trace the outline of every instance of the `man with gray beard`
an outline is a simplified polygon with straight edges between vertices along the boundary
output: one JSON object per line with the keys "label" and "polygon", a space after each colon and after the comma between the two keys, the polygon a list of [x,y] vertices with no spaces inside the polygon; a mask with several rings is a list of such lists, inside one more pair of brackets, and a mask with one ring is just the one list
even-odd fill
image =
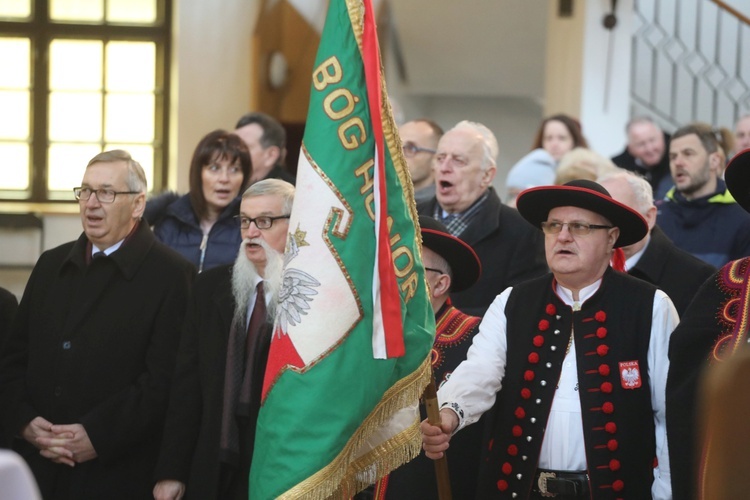
{"label": "man with gray beard", "polygon": [[154,496],[156,500],[203,499],[248,499],[248,479],[261,391],[270,341],[273,316],[282,277],[283,257],[295,187],[280,179],[266,179],[253,184],[242,196],[238,220],[243,239],[234,265],[215,268],[200,274],[194,286],[192,304],[183,330],[159,460],[156,470]]}

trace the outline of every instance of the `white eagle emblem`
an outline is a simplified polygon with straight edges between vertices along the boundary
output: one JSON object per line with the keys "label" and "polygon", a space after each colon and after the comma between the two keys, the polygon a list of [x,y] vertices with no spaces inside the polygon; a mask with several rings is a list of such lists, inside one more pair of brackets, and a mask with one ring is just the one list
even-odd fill
{"label": "white eagle emblem", "polygon": [[636,384],[638,380],[640,375],[637,369],[630,368],[622,370],[622,377],[625,382],[626,386],[632,386]]}
{"label": "white eagle emblem", "polygon": [[620,362],[619,365],[620,370],[622,387],[626,389],[635,389],[641,387],[641,374],[637,360],[635,361]]}
{"label": "white eagle emblem", "polygon": [[303,315],[306,315],[314,296],[318,294],[316,288],[320,286],[320,282],[309,274],[294,268],[286,268],[283,273],[282,285],[279,294],[279,302],[277,312],[278,325],[285,334],[288,330],[289,325],[295,325],[301,322]]}

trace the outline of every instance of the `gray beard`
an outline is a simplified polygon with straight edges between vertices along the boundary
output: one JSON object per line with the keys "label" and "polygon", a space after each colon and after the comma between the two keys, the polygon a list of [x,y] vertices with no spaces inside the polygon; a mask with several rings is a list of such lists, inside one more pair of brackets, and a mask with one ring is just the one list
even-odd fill
{"label": "gray beard", "polygon": [[244,249],[251,240],[245,239],[241,244],[232,272],[232,290],[235,302],[234,320],[235,324],[245,324],[249,301],[255,291],[253,284],[259,279],[263,279],[265,292],[273,297],[267,308],[268,321],[273,321],[278,301],[278,293],[281,286],[284,261],[283,254],[273,249],[262,239],[252,240],[255,244],[260,245],[265,251],[267,259],[264,276],[260,276],[255,264],[248,259]]}

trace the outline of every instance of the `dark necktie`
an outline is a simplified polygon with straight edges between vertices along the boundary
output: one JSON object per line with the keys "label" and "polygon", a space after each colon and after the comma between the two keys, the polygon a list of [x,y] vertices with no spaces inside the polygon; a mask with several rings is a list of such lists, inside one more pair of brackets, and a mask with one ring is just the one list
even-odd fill
{"label": "dark necktie", "polygon": [[92,256],[92,259],[96,259],[104,257],[106,257],[106,255],[105,253],[101,251],[96,251],[98,252],[94,252]]}
{"label": "dark necktie", "polygon": [[248,325],[246,341],[246,361],[252,351],[252,345],[260,327],[265,321],[267,313],[264,290],[263,281],[258,283],[256,290],[256,298],[255,302]]}

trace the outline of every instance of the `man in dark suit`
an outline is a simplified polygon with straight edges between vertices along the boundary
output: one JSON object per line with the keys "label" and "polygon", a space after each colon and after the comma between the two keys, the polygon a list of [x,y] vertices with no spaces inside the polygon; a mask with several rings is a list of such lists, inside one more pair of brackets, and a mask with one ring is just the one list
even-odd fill
{"label": "man in dark suit", "polygon": [[201,274],[195,283],[191,308],[183,331],[165,429],[165,434],[156,473],[155,500],[178,499],[184,494],[191,499],[247,499],[249,470],[253,447],[255,427],[271,334],[270,329],[276,297],[280,287],[283,257],[294,190],[292,184],[276,179],[267,179],[254,184],[244,192],[241,202],[239,218],[243,239],[235,264],[212,269]]}
{"label": "man in dark suit", "polygon": [[18,304],[18,302],[15,295],[9,291],[3,288],[0,288],[0,349],[1,349],[9,333],[11,324],[15,314]]}
{"label": "man in dark suit", "polygon": [[652,185],[654,199],[662,200],[668,191],[674,184],[670,172],[668,147],[670,136],[661,129],[649,116],[639,116],[631,119],[626,126],[627,139],[628,141],[625,150],[620,154],[612,158],[613,163],[619,167],[636,173],[644,177]]}
{"label": "man in dark suit", "polygon": [[35,267],[24,292],[0,366],[0,396],[5,428],[16,435],[13,447],[27,460],[45,499],[122,499],[145,498],[150,494],[179,338],[195,268],[172,250],[156,241],[148,225],[140,222],[145,205],[146,179],[142,167],[124,150],[99,153],[87,164],[81,186],[73,191],[78,201],[84,233],[76,240],[43,253]]}
{"label": "man in dark suit", "polygon": [[715,268],[674,245],[656,225],[656,212],[650,184],[644,179],[628,172],[607,175],[598,182],[607,189],[615,200],[626,205],[640,213],[648,223],[650,233],[641,241],[622,248],[626,258],[626,272],[657,286],[669,296],[678,312],[682,316],[703,282],[713,274]]}
{"label": "man in dark suit", "polygon": [[244,115],[239,119],[235,127],[234,133],[242,138],[249,148],[252,164],[252,175],[250,181],[252,183],[265,179],[274,178],[284,180],[294,185],[296,178],[284,166],[287,151],[286,146],[286,131],[281,123],[269,115],[258,112],[252,112]]}
{"label": "man in dark suit", "polygon": [[[12,293],[4,288],[0,288],[0,357],[2,357],[4,343],[10,331],[10,326],[15,315],[18,305],[17,297]],[[0,448],[8,448],[10,445],[10,437],[3,429],[2,421],[0,419]]]}
{"label": "man in dark suit", "polygon": [[426,202],[418,204],[418,213],[430,216],[442,222],[453,236],[459,237],[473,248],[482,262],[483,272],[478,282],[469,290],[451,294],[451,299],[456,307],[468,314],[481,317],[494,299],[507,287],[528,279],[545,274],[547,270],[542,234],[522,218],[517,211],[504,205],[491,185],[497,169],[496,160],[498,153],[497,141],[491,131],[482,124],[466,121],[462,121],[442,136],[439,142],[434,164],[436,187],[436,196]]}

